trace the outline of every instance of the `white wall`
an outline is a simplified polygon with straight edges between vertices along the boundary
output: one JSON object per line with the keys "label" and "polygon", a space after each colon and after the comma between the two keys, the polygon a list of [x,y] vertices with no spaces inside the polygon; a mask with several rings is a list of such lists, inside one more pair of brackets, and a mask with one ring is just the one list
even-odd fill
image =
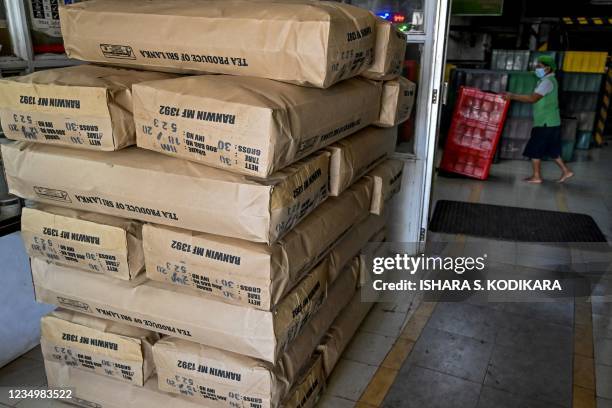
{"label": "white wall", "polygon": [[54,307],[36,303],[34,299],[34,293],[28,259],[19,232],[0,237],[0,368],[29,350],[39,343],[40,332],[39,325],[40,317],[54,309]]}

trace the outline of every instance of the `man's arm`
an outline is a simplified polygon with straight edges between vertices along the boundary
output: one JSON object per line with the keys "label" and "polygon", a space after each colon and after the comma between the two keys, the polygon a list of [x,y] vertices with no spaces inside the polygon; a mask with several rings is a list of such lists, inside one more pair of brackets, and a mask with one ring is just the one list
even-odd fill
{"label": "man's arm", "polygon": [[539,101],[543,96],[538,93],[534,93],[527,95],[508,93],[506,95],[508,99],[520,102],[527,103],[535,103]]}
{"label": "man's arm", "polygon": [[544,96],[553,91],[553,84],[547,77],[545,79],[539,82],[536,88],[532,94],[528,95],[522,95],[510,93],[507,93],[506,96],[508,99],[513,100],[520,102],[533,104],[537,102]]}

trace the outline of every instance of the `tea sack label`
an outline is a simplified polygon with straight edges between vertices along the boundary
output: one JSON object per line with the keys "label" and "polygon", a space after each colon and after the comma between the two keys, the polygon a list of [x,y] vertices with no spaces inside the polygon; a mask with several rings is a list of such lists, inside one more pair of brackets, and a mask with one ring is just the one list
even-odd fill
{"label": "tea sack label", "polygon": [[134,87],[134,116],[136,124],[138,146],[143,148],[205,164],[232,172],[264,178],[302,158],[376,121],[379,115],[380,83],[360,78],[349,79],[328,89],[307,88],[260,78],[219,75],[203,75],[148,82]]}
{"label": "tea sack label", "polygon": [[132,99],[131,86],[139,82],[174,77],[168,74],[88,65],[39,71],[28,75],[11,77],[0,80],[0,118],[5,136],[9,139],[66,146],[81,149],[109,151],[118,150],[136,143],[134,124],[132,113]]}
{"label": "tea sack label", "polygon": [[132,327],[118,323],[66,310],[58,310],[41,318],[41,347],[44,358],[68,366],[75,367],[101,375],[106,376],[135,385],[142,386],[154,371],[152,348],[153,344],[159,339],[159,335],[151,331]]}
{"label": "tea sack label", "polygon": [[139,221],[128,220],[106,215],[46,205],[38,205],[34,208],[24,208],[21,217],[21,233],[28,255],[63,265],[77,268],[89,272],[103,274],[120,279],[127,280],[136,278],[144,269],[144,257],[142,247],[142,225]]}

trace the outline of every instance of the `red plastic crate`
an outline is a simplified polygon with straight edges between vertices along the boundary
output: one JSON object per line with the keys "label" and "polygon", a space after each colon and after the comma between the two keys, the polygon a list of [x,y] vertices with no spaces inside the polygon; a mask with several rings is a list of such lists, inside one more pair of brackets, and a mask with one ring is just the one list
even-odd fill
{"label": "red plastic crate", "polygon": [[501,95],[485,92],[475,88],[461,87],[459,92],[440,167],[443,170],[483,180],[488,178],[490,169],[501,135],[509,106],[509,102]]}
{"label": "red plastic crate", "polygon": [[455,110],[453,118],[459,118],[474,120],[480,122],[485,122],[491,125],[497,125],[503,122],[508,106],[508,102],[501,95],[485,92],[475,88],[461,87],[457,101],[455,106]]}

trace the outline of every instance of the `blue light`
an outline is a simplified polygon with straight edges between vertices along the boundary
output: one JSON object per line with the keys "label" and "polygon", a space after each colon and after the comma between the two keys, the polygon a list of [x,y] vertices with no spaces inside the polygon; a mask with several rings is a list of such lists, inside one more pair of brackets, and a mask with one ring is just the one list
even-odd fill
{"label": "blue light", "polygon": [[386,20],[389,20],[390,16],[391,18],[391,13],[387,12],[380,12],[376,15]]}

